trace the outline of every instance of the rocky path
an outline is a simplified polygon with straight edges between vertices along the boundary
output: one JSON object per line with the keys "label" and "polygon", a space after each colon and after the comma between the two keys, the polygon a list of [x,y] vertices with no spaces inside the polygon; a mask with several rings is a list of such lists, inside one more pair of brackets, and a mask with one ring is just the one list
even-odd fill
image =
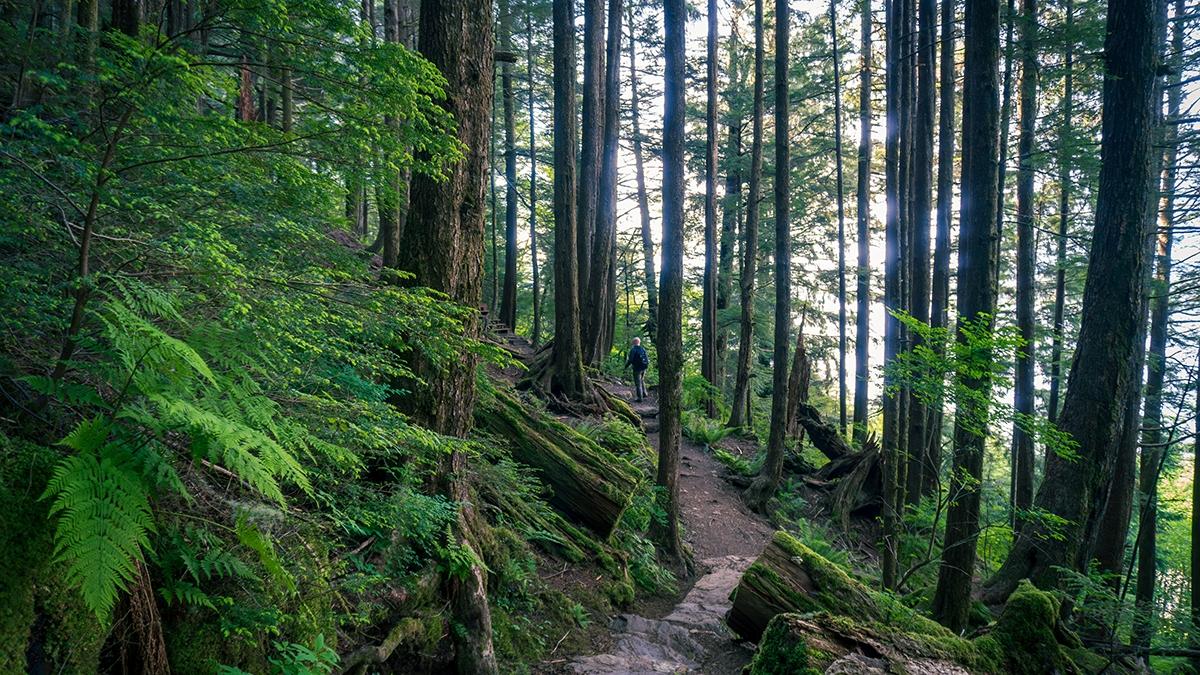
{"label": "rocky path", "polygon": [[[685,438],[681,450],[680,485],[685,541],[692,549],[698,578],[680,603],[664,616],[654,618],[625,613],[612,619],[610,627],[614,634],[614,646],[606,653],[576,658],[571,665],[573,672],[590,675],[631,675],[692,672],[719,675],[739,673],[753,653],[748,648],[736,642],[722,621],[730,606],[729,596],[741,575],[766,544],[773,530],[764,519],[745,508],[737,489],[721,479],[722,466],[711,455]],[[657,448],[657,405],[652,398],[633,407],[646,419],[650,445]]]}

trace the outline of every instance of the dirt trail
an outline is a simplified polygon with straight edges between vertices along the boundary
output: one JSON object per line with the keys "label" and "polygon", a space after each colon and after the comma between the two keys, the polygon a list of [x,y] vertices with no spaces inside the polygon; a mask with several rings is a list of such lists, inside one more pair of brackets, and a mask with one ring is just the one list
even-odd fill
{"label": "dirt trail", "polygon": [[[664,616],[653,617],[625,614],[612,618],[613,646],[607,653],[575,658],[571,664],[572,672],[593,675],[624,675],[691,672],[719,675],[739,673],[750,658],[751,650],[736,642],[722,621],[730,605],[729,596],[744,571],[766,544],[773,530],[764,519],[743,506],[739,491],[721,478],[722,465],[700,447],[684,437],[681,450],[680,493],[685,541],[692,549],[696,567],[695,582],[682,600]],[[653,397],[633,407],[645,418],[650,446],[658,448],[657,400]],[[615,390],[632,401],[632,391],[618,386]]]}

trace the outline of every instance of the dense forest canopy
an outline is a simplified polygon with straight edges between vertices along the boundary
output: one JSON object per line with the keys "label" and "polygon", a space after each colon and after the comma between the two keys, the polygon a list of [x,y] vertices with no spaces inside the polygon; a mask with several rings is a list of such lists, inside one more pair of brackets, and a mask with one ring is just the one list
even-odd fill
{"label": "dense forest canopy", "polygon": [[1197,7],[1185,0],[663,0],[0,0],[0,649],[0,673],[1197,672],[1200,668],[1200,271]]}

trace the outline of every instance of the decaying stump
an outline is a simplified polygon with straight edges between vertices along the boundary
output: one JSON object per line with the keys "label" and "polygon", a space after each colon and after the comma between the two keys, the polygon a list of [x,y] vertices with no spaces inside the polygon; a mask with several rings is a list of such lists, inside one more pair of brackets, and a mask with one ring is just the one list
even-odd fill
{"label": "decaying stump", "polygon": [[571,521],[583,525],[605,539],[610,536],[642,479],[642,474],[631,463],[607,450],[558,420],[531,411],[514,395],[504,390],[497,389],[482,393],[476,408],[475,418],[478,426],[508,440],[511,446],[513,459],[519,463],[536,469],[551,491],[550,504]]}

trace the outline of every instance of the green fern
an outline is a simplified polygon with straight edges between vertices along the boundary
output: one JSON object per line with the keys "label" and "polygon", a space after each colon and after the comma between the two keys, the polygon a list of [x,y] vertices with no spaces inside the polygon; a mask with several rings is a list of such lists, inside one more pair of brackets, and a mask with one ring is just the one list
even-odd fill
{"label": "green fern", "polygon": [[149,535],[154,529],[149,494],[142,482],[140,473],[123,445],[109,442],[110,424],[106,418],[98,417],[83,422],[60,443],[79,453],[61,461],[55,469],[42,498],[52,498],[50,513],[57,516],[55,560],[65,565],[67,582],[79,589],[85,603],[105,624],[119,595],[135,577],[137,565],[149,543]]}

